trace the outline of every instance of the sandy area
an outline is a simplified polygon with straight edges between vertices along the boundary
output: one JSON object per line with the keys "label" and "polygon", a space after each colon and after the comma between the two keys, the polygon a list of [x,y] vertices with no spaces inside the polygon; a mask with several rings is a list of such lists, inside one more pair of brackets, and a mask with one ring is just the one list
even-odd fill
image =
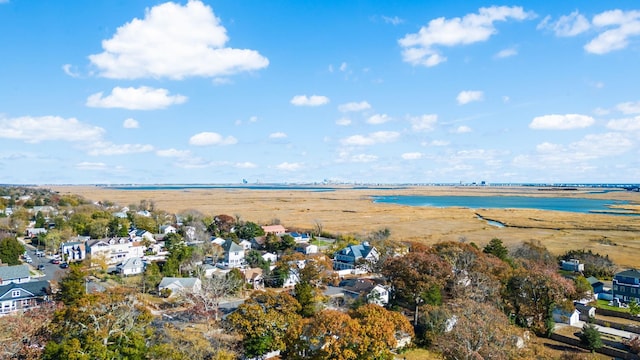
{"label": "sandy area", "polygon": [[[157,208],[176,214],[193,208],[207,215],[228,214],[261,224],[269,224],[276,218],[286,227],[312,230],[318,221],[326,232],[365,235],[370,232],[386,228],[390,229],[392,239],[418,241],[429,243],[449,240],[456,241],[464,239],[482,246],[496,236],[510,246],[527,240],[539,240],[553,252],[558,254],[570,249],[591,249],[602,254],[608,254],[618,264],[625,267],[637,266],[640,253],[640,217],[597,214],[588,214],[535,210],[443,208],[418,207],[373,203],[370,196],[383,195],[481,195],[485,196],[506,195],[557,197],[581,197],[632,201],[633,205],[624,208],[640,211],[640,193],[621,191],[597,193],[597,189],[582,189],[573,191],[515,187],[419,187],[395,189],[360,189],[342,188],[335,191],[318,192],[297,190],[197,189],[181,190],[123,190],[86,186],[54,186],[52,190],[80,195],[90,200],[108,200],[121,205],[139,204],[141,200],[152,200]],[[495,227],[478,218],[475,214],[507,224],[504,228]]]}

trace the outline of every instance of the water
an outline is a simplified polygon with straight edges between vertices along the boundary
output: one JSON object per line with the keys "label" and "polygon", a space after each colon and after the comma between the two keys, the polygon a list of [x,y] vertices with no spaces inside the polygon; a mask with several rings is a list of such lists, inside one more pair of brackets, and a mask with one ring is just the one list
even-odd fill
{"label": "water", "polygon": [[[373,198],[375,203],[386,203],[413,206],[446,207],[461,207],[475,209],[483,209],[494,208],[505,209],[509,208],[518,209],[533,209],[583,213],[616,211],[618,209],[612,209],[610,205],[620,205],[627,204],[627,201],[575,198],[532,197],[516,196],[378,196]],[[633,213],[615,213],[615,215],[640,215]]]}
{"label": "water", "polygon": [[404,188],[400,186],[392,187],[366,186],[342,187],[319,185],[302,185],[272,184],[253,185],[245,184],[241,185],[227,184],[174,184],[170,185],[128,185],[106,186],[106,188],[120,190],[144,190],[148,191],[161,190],[177,190],[206,189],[224,189],[263,190],[294,190],[298,191],[329,192],[343,189],[362,190],[374,189],[377,190],[390,190]]}

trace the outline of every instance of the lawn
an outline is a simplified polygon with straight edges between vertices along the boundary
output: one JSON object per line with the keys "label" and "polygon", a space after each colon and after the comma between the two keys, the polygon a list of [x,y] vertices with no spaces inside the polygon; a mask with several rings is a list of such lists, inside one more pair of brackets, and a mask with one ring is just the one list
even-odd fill
{"label": "lawn", "polygon": [[600,299],[601,300],[597,300],[596,308],[600,308],[615,311],[625,313],[629,313],[629,309],[625,308],[617,307],[609,305],[609,301]]}

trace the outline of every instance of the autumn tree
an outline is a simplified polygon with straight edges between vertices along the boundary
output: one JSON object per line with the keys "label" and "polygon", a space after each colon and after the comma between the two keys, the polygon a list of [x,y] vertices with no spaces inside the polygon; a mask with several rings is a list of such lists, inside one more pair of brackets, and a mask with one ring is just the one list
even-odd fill
{"label": "autumn tree", "polygon": [[301,319],[298,313],[301,307],[292,296],[286,293],[277,293],[270,291],[264,292],[255,292],[234,312],[227,317],[227,322],[231,328],[238,332],[241,337],[245,355],[252,357],[259,356],[267,352],[275,350],[285,350],[285,336],[287,329],[297,324]]}
{"label": "autumn tree", "polygon": [[396,348],[398,344],[398,339],[407,336],[414,337],[414,329],[405,316],[398,312],[394,311],[390,311],[376,304],[367,304],[356,309],[350,312],[351,317],[357,320],[361,328],[363,344],[360,348],[363,352],[359,353],[359,358],[374,359],[393,359],[394,357],[391,350]]}
{"label": "autumn tree", "polygon": [[200,329],[189,325],[176,326],[172,324],[164,324],[164,326],[156,331],[155,335],[151,341],[147,355],[147,359],[184,360],[197,360],[201,359],[220,360],[233,360],[239,358],[232,349],[234,343],[228,339],[219,339],[220,335],[210,332],[204,332]]}
{"label": "autumn tree", "polygon": [[26,312],[18,312],[11,314],[0,316],[0,350],[0,358],[7,359],[39,359],[42,354],[42,348],[49,340],[49,333],[47,329],[53,317],[56,305],[52,303],[45,303],[37,308],[31,309]]}
{"label": "autumn tree", "polygon": [[187,302],[191,305],[189,312],[196,314],[199,318],[204,319],[207,326],[213,321],[218,321],[219,317],[219,310],[220,302],[226,297],[236,294],[243,283],[242,278],[231,272],[223,276],[213,276],[209,278],[201,278],[201,289],[198,291],[187,292],[185,298]]}

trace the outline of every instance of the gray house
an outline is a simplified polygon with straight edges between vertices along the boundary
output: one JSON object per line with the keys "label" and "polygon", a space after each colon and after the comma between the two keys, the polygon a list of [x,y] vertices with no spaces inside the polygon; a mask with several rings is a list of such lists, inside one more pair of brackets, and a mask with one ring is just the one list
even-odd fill
{"label": "gray house", "polygon": [[19,283],[9,283],[8,285],[0,286],[0,315],[19,311],[23,311],[37,307],[43,302],[48,300],[49,288],[49,281],[33,281],[35,282]]}
{"label": "gray house", "polygon": [[613,281],[613,297],[618,299],[623,302],[627,303],[634,300],[640,303],[640,270],[632,269],[615,274]]}
{"label": "gray house", "polygon": [[358,245],[350,245],[334,253],[334,270],[345,270],[358,268],[360,264],[366,265],[368,263],[374,263],[378,261],[380,255],[377,249],[369,244],[368,242],[364,242]]}
{"label": "gray house", "polygon": [[7,285],[11,283],[26,283],[31,281],[31,277],[29,269],[29,265],[23,264],[24,265],[4,266],[0,266],[0,285]]}

